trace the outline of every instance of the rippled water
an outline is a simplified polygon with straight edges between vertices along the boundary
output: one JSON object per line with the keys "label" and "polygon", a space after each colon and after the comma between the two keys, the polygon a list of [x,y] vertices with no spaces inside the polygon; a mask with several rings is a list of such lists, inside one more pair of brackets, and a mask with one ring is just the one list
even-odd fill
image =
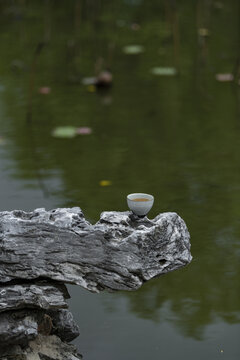
{"label": "rippled water", "polygon": [[[37,207],[80,206],[89,220],[95,222],[103,210],[126,210],[125,196],[131,192],[147,192],[155,195],[155,203],[149,217],[165,211],[177,211],[185,220],[191,234],[193,261],[188,267],[147,283],[137,292],[91,294],[77,287],[70,286],[70,307],[80,327],[81,335],[76,341],[85,359],[173,359],[218,359],[237,360],[240,356],[239,336],[240,332],[240,138],[240,89],[238,84],[239,40],[239,4],[235,1],[186,1],[177,3],[164,1],[123,0],[107,1],[23,1],[0,2],[0,188],[1,210],[22,209],[31,210]],[[110,67],[114,77],[113,87],[106,91],[96,91],[81,84],[82,77],[94,75],[96,63],[100,57],[105,58],[105,67]],[[54,127],[67,125],[92,128],[92,134],[68,139],[55,138],[51,135]],[[155,66],[174,67],[180,72],[177,76],[154,76],[150,70]],[[146,51],[137,55],[128,55],[121,51],[123,47],[132,44],[142,45]],[[215,79],[216,74],[233,72],[237,80],[233,82],[220,82]],[[42,41],[46,42],[40,54],[34,58],[35,47]],[[52,88],[49,94],[40,94],[38,89],[45,86]],[[112,184],[103,188],[99,184],[100,180],[108,180]],[[27,111],[31,114],[31,121],[26,121]]]}

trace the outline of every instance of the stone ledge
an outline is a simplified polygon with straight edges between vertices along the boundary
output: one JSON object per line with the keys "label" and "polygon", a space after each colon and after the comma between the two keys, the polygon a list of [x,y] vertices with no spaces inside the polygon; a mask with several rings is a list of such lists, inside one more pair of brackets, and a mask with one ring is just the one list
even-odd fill
{"label": "stone ledge", "polygon": [[79,285],[93,292],[98,292],[105,289],[110,290],[136,290],[147,280],[177,269],[189,263],[192,258],[190,251],[190,236],[184,221],[175,213],[162,213],[152,220],[146,218],[133,220],[130,212],[102,212],[100,219],[95,225],[91,225],[85,218],[80,208],[47,210],[40,209],[27,213],[23,211],[0,212],[0,280],[2,284],[17,279],[30,280],[44,277],[52,280]]}

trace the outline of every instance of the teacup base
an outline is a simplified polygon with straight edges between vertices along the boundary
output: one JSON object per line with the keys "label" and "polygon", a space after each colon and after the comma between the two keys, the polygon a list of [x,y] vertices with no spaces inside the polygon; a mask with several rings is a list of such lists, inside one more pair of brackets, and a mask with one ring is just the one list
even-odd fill
{"label": "teacup base", "polygon": [[129,216],[132,221],[140,220],[141,219],[146,218],[146,215],[138,215],[133,212],[131,212]]}

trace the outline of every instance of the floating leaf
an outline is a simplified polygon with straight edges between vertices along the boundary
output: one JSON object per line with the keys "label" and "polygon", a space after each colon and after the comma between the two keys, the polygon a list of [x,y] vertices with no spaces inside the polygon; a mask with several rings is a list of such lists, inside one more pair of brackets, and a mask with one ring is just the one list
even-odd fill
{"label": "floating leaf", "polygon": [[78,127],[80,128],[76,128],[76,134],[83,135],[87,135],[92,133],[92,129],[88,127]]}
{"label": "floating leaf", "polygon": [[144,52],[144,47],[141,45],[128,45],[124,47],[123,46],[123,51],[125,54],[134,55],[139,54],[143,52]]}
{"label": "floating leaf", "polygon": [[199,28],[198,30],[198,34],[203,37],[205,37],[209,36],[209,30],[206,28]]}
{"label": "floating leaf", "polygon": [[224,82],[229,82],[234,80],[234,78],[233,74],[229,73],[224,73],[220,74],[216,74],[215,77],[217,81]]}
{"label": "floating leaf", "polygon": [[97,80],[97,78],[95,77],[86,77],[82,79],[82,84],[85,85],[95,85],[95,84]]}
{"label": "floating leaf", "polygon": [[87,87],[87,91],[91,93],[92,93],[96,92],[96,86],[94,85],[88,85]]}
{"label": "floating leaf", "polygon": [[178,73],[177,72],[176,68],[170,67],[154,67],[150,70],[153,75],[160,76],[174,76]]}
{"label": "floating leaf", "polygon": [[134,31],[136,31],[140,30],[140,25],[136,23],[132,23],[131,25],[131,29]]}
{"label": "floating leaf", "polygon": [[45,95],[47,95],[51,92],[51,88],[49,87],[40,87],[39,89],[39,93]]}
{"label": "floating leaf", "polygon": [[111,181],[107,180],[101,180],[99,183],[99,185],[104,187],[105,186],[109,186],[113,183]]}
{"label": "floating leaf", "polygon": [[72,138],[76,136],[77,135],[76,131],[76,127],[70,126],[60,126],[55,128],[52,133],[52,136],[58,138]]}

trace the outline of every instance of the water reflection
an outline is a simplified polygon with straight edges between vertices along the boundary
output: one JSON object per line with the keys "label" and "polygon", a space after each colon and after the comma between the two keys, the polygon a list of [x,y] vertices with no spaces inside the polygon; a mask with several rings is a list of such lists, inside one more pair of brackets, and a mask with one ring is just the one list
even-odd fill
{"label": "water reflection", "polygon": [[[151,214],[152,218],[162,211],[177,211],[186,221],[192,236],[193,262],[189,267],[152,281],[136,293],[117,295],[126,298],[130,311],[139,317],[158,322],[167,321],[174,324],[183,335],[199,339],[203,339],[205,327],[220,318],[229,324],[240,323],[240,251],[239,240],[240,232],[239,153],[240,149],[239,106],[239,86],[235,83],[223,83],[215,81],[215,74],[232,72],[238,62],[239,4],[232,0],[226,3],[205,1],[179,3],[163,1],[113,1],[62,1],[57,7],[54,1],[23,1],[0,2],[1,32],[0,122],[1,134],[7,140],[1,151],[1,157],[6,159],[7,167],[14,161],[14,169],[7,170],[18,183],[41,192],[47,206],[81,206],[91,221],[97,221],[102,210],[126,210],[125,194],[140,191],[155,194],[155,204]],[[104,58],[105,66],[110,66],[113,72],[114,86],[106,92],[90,92],[81,83],[82,77],[94,75],[99,58]],[[92,135],[66,139],[55,139],[51,134],[55,126],[89,126],[93,131]],[[175,77],[154,77],[149,70],[155,66],[175,66],[180,74]],[[130,44],[144,45],[145,53],[132,56],[123,53],[121,48]],[[45,45],[35,62],[34,53],[38,44],[44,41]],[[46,85],[52,90],[48,95],[39,94],[38,89]],[[101,188],[99,182],[105,179],[111,181],[113,186]],[[16,196],[29,196],[23,188],[17,191]],[[31,121],[25,121],[30,100]]]}
{"label": "water reflection", "polygon": [[151,283],[145,285],[139,292],[137,296],[132,294],[128,296],[130,310],[136,313],[141,317],[154,320],[158,322],[167,321],[174,323],[185,336],[193,337],[197,339],[203,339],[206,326],[215,322],[217,318],[232,324],[239,323],[240,317],[239,290],[239,284],[238,280],[239,272],[239,253],[237,258],[233,252],[231,257],[230,255],[232,251],[228,247],[228,252],[220,254],[216,252],[211,254],[211,259],[208,263],[205,255],[196,259],[189,268],[156,280]]}

